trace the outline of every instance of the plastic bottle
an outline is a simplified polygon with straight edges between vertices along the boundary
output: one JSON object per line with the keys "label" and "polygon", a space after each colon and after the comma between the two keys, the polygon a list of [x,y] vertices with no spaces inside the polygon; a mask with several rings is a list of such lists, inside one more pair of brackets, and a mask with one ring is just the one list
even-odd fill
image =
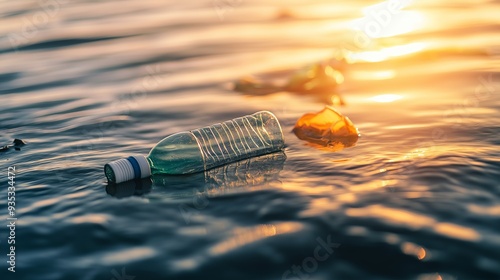
{"label": "plastic bottle", "polygon": [[137,155],[111,162],[105,165],[104,172],[109,182],[114,183],[124,182],[129,180],[149,177],[153,174],[186,174],[198,172],[240,160],[281,150],[284,146],[284,139],[282,129],[275,115],[267,111],[262,111],[253,114],[191,131],[180,132],[169,136],[160,141],[150,152],[147,157],[141,155]]}

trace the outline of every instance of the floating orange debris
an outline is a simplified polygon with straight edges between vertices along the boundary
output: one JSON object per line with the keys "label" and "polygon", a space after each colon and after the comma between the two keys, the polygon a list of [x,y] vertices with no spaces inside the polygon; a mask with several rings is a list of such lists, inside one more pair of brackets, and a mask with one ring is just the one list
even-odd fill
{"label": "floating orange debris", "polygon": [[[280,73],[270,73],[264,74],[259,77],[251,76],[244,77],[236,81],[233,90],[250,95],[266,95],[278,92],[289,92],[304,95],[312,95],[329,105],[340,106],[346,104],[338,91],[338,87],[344,80],[343,74],[339,71],[346,62],[343,60],[331,60],[323,62],[316,63],[296,71],[287,71]],[[281,75],[286,81],[284,84],[276,83],[276,78]]]}
{"label": "floating orange debris", "polygon": [[334,151],[340,150],[344,148],[354,146],[360,136],[358,130],[350,120],[330,106],[326,106],[323,110],[317,113],[308,113],[302,116],[297,122],[293,130],[293,131],[299,139],[308,141],[313,144],[319,145]]}
{"label": "floating orange debris", "polygon": [[256,95],[265,95],[281,91],[281,87],[278,87],[270,83],[265,83],[252,76],[246,76],[236,81],[234,86],[234,90],[240,92],[247,94]]}
{"label": "floating orange debris", "polygon": [[322,93],[335,92],[338,85],[342,83],[344,80],[342,73],[335,69],[330,65],[326,63],[316,63],[295,73],[291,78],[287,85],[283,88],[287,91],[305,93]]}

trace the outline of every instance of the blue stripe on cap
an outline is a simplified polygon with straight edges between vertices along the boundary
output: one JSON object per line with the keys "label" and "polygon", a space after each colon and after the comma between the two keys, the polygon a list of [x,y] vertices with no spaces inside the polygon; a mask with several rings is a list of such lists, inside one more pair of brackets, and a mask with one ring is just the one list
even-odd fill
{"label": "blue stripe on cap", "polygon": [[135,158],[131,156],[126,159],[131,163],[131,164],[134,170],[135,179],[140,179],[141,177],[141,170],[139,164]]}

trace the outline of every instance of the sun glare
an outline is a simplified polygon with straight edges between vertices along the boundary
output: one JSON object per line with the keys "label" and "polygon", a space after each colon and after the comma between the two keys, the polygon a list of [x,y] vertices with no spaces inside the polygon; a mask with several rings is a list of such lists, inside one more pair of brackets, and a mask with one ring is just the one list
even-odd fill
{"label": "sun glare", "polygon": [[349,57],[350,61],[358,62],[362,61],[369,62],[378,62],[386,60],[390,58],[407,55],[411,54],[416,53],[422,50],[426,47],[426,43],[412,43],[408,44],[384,48],[376,51],[368,51],[350,54]]}
{"label": "sun glare", "polygon": [[389,0],[364,8],[363,11],[364,17],[354,20],[350,24],[351,28],[365,33],[370,39],[390,37],[410,32],[420,27],[424,21],[424,17],[420,12],[414,11],[402,11],[414,1],[408,0]]}
{"label": "sun glare", "polygon": [[[411,32],[419,28],[423,25],[424,19],[423,15],[419,12],[415,11],[400,11],[396,14],[392,15],[388,14],[384,17],[367,17],[355,20],[350,25],[352,29],[364,32],[367,36],[373,39],[391,37]],[[371,15],[377,15],[375,13]]]}
{"label": "sun glare", "polygon": [[381,103],[388,103],[393,102],[399,100],[403,98],[401,95],[393,94],[381,94],[383,95],[378,95],[371,98],[369,98],[373,101]]}

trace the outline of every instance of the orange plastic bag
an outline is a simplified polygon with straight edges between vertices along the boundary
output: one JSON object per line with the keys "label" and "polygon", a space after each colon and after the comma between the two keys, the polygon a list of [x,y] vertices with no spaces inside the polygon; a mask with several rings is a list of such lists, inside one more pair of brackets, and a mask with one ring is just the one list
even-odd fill
{"label": "orange plastic bag", "polygon": [[293,130],[293,131],[299,139],[304,140],[316,145],[336,151],[348,147],[354,146],[360,136],[358,130],[350,120],[330,106],[326,106],[323,110],[317,113],[309,113],[302,116],[297,122]]}

